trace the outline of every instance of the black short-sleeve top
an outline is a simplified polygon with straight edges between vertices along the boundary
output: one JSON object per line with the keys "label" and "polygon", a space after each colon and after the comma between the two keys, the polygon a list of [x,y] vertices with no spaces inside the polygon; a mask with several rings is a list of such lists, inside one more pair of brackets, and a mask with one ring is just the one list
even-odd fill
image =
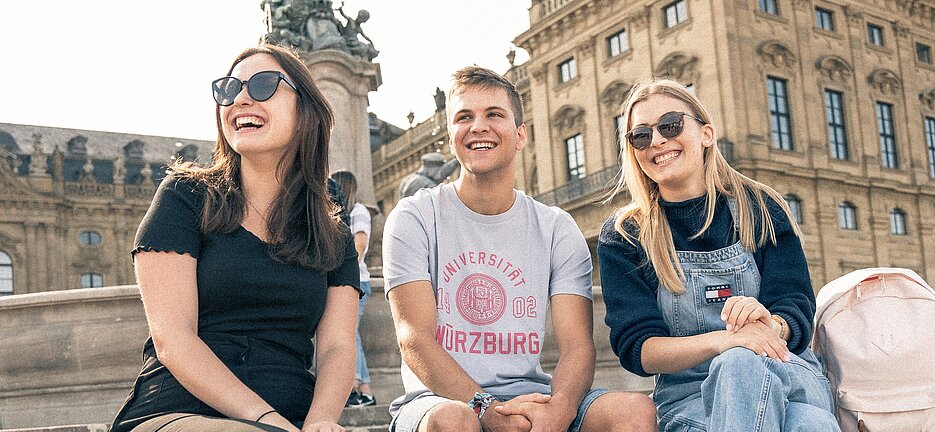
{"label": "black short-sleeve top", "polygon": [[203,233],[200,228],[201,213],[204,203],[205,185],[170,175],[159,186],[152,203],[139,228],[132,253],[143,251],[169,251],[189,255],[197,260],[198,322],[199,335],[218,333],[242,336],[281,346],[299,356],[307,356],[312,350],[311,339],[324,312],[329,287],[348,285],[360,290],[357,257],[352,237],[347,236],[344,247],[344,261],[335,269],[327,273],[277,261],[268,254],[269,245],[241,226],[231,233]]}

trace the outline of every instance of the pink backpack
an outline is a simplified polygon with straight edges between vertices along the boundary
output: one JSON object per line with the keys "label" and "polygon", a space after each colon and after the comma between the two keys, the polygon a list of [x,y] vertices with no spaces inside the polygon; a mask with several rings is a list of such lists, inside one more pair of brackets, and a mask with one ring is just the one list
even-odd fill
{"label": "pink backpack", "polygon": [[935,310],[935,292],[915,271],[898,268],[869,268],[852,272],[826,284],[818,293],[813,350],[824,357],[837,408],[837,418],[843,432],[935,431]]}

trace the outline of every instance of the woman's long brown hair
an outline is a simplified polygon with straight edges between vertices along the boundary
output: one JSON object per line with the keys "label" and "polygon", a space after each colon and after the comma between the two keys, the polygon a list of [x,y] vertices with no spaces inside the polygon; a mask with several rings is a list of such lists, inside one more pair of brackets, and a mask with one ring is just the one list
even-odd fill
{"label": "woman's long brown hair", "polygon": [[[271,241],[269,253],[276,260],[322,271],[330,271],[339,266],[344,257],[346,234],[339,223],[338,210],[327,194],[328,158],[330,135],[334,122],[333,112],[314,82],[309,70],[295,54],[284,48],[266,43],[254,48],[249,48],[238,55],[229,69],[228,76],[243,59],[258,54],[267,54],[273,57],[295,84],[297,95],[296,107],[298,123],[294,134],[277,166],[277,171],[281,176],[281,188],[273,202],[267,221]],[[175,164],[171,169],[178,177],[191,179],[204,185],[207,190],[201,220],[201,231],[229,233],[239,228],[244,218],[245,199],[241,181],[241,156],[233,150],[222,131],[222,121],[218,105],[216,112],[218,134],[211,166],[199,169],[190,165]]]}

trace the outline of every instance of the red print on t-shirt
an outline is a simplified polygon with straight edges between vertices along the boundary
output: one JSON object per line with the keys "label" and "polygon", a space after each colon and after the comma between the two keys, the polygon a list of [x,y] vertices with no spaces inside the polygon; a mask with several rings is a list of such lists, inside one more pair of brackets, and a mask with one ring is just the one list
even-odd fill
{"label": "red print on t-shirt", "polygon": [[484,274],[475,273],[467,276],[458,287],[456,297],[458,310],[464,319],[475,325],[486,325],[497,321],[504,314],[506,299],[505,290],[497,280]]}

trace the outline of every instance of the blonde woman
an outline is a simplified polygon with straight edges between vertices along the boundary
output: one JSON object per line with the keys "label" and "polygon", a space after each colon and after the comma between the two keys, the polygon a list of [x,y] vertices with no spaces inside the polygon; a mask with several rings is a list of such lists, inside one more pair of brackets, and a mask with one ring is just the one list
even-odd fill
{"label": "blonde woman", "polygon": [[782,197],[774,190],[731,169],[717,148],[716,131],[705,108],[682,84],[668,80],[652,80],[635,85],[623,107],[627,143],[622,153],[623,175],[614,193],[627,191],[633,200],[605,223],[599,239],[598,253],[612,347],[626,369],[641,376],[657,375],[654,396],[662,431],[815,431],[838,430],[832,412],[831,391],[814,354],[808,348],[816,304],[797,227]]}

